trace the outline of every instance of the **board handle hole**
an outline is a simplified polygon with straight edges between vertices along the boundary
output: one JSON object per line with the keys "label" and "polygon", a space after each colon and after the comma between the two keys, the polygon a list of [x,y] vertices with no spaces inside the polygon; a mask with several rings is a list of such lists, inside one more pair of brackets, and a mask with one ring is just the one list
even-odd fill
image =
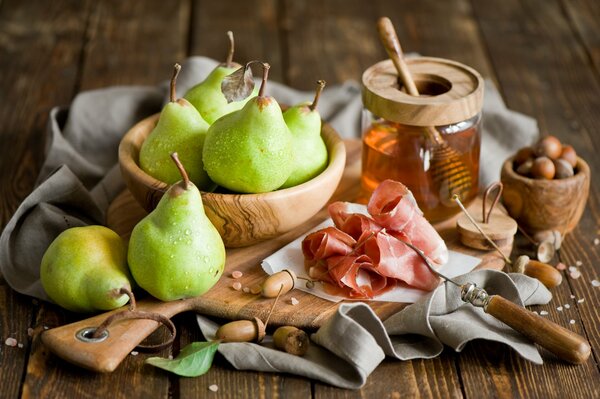
{"label": "board handle hole", "polygon": [[76,338],[83,342],[94,343],[101,342],[107,339],[109,335],[108,330],[103,331],[99,337],[94,338],[93,335],[97,328],[95,327],[88,327],[80,330],[76,333]]}

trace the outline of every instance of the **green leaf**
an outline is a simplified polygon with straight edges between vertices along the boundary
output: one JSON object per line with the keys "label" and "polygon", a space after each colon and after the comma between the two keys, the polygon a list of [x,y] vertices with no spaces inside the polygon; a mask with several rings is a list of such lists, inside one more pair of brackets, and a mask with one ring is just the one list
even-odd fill
{"label": "green leaf", "polygon": [[219,344],[216,340],[209,342],[194,342],[186,346],[175,359],[168,359],[157,357],[148,358],[145,362],[146,363],[171,372],[180,376],[189,377],[195,377],[205,374],[210,368],[212,364],[214,356]]}

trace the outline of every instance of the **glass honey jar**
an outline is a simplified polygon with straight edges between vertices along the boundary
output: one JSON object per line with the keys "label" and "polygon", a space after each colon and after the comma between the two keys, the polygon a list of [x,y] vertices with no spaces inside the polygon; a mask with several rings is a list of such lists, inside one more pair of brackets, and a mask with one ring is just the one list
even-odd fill
{"label": "glass honey jar", "polygon": [[468,66],[450,60],[428,57],[405,59],[420,95],[414,96],[407,93],[404,89],[391,60],[382,61],[365,70],[362,79],[362,95],[364,108],[362,122],[362,151],[361,200],[366,201],[382,180],[393,179],[405,184],[412,192],[426,218],[433,223],[447,219],[461,210],[451,198],[456,193],[464,204],[470,202],[477,196],[480,157],[481,125],[484,83],[478,72]]}

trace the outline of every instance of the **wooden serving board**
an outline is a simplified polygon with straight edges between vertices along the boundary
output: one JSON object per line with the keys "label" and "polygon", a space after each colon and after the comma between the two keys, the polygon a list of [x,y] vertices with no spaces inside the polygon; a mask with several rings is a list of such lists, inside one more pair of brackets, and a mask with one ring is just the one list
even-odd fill
{"label": "wooden serving board", "polygon": [[[224,274],[217,284],[208,292],[201,297],[180,301],[169,313],[192,309],[200,313],[231,320],[260,318],[265,319],[274,300],[236,290],[231,287],[233,282],[238,281],[245,287],[251,287],[262,282],[266,276],[260,265],[262,260],[298,237],[306,234],[329,216],[324,208],[311,219],[295,229],[277,238],[243,248],[228,249]],[[339,305],[298,290],[293,290],[281,297],[279,302],[270,318],[270,325],[292,325],[300,328],[313,329],[320,327]],[[107,225],[127,240],[133,227],[146,213],[137,203],[128,191],[124,191],[112,202],[107,214]],[[331,200],[352,201],[359,197],[361,165],[360,167],[361,147],[359,140],[346,140],[347,154],[346,169],[337,190]],[[500,269],[504,268],[504,262],[498,254],[470,249],[461,245],[455,229],[456,221],[453,219],[435,226],[442,236],[450,249],[478,257],[483,260],[477,268]],[[368,301],[371,307],[382,320],[402,309],[407,304],[375,301]],[[243,276],[235,281],[231,276],[231,271],[242,271]],[[471,207],[475,213],[480,209],[480,202],[476,201]],[[295,306],[291,304],[290,297],[295,297],[300,303]]]}

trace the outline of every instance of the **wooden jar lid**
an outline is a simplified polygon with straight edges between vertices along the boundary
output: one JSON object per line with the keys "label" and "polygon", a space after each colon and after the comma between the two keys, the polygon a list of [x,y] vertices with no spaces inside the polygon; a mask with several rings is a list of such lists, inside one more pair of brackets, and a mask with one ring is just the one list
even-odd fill
{"label": "wooden jar lid", "polygon": [[423,126],[437,126],[457,123],[473,117],[482,110],[484,86],[483,80],[479,73],[466,65],[446,59],[429,57],[419,57],[405,60],[421,95],[413,96],[401,90],[396,70],[391,60],[385,60],[371,66],[363,74],[362,79],[363,85],[362,96],[364,106],[376,115],[390,121],[408,125]]}

